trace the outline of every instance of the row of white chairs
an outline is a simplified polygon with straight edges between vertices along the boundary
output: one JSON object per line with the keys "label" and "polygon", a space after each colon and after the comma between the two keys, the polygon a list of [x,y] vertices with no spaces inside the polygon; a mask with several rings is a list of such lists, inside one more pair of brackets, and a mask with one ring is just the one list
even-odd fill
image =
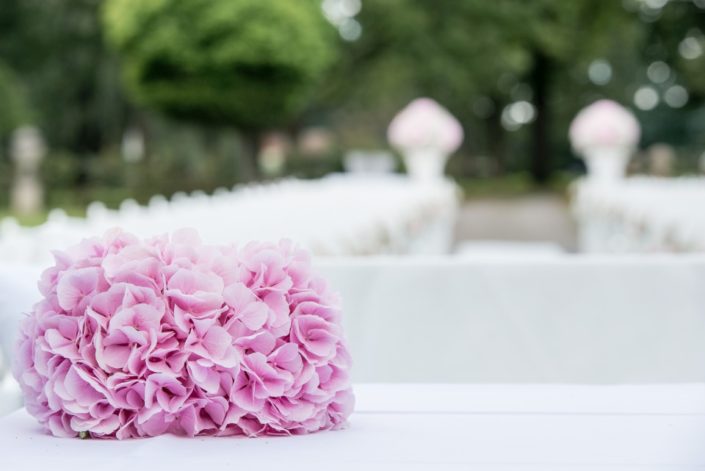
{"label": "row of white chairs", "polygon": [[125,200],[117,210],[112,210],[97,202],[90,204],[85,218],[68,217],[61,209],[51,211],[47,222],[35,228],[20,227],[12,218],[0,221],[0,260],[4,262],[43,263],[50,260],[50,250],[68,246],[86,237],[101,234],[112,227],[119,227],[145,237],[172,231],[182,227],[196,227],[205,241],[213,243],[246,242],[250,240],[275,240],[289,238],[307,247],[317,255],[366,255],[392,253],[403,254],[413,253],[434,254],[449,253],[452,240],[452,234],[459,201],[457,186],[448,180],[421,184],[403,176],[391,175],[369,176],[334,175],[318,180],[303,180],[289,179],[271,183],[238,186],[230,190],[220,189],[209,195],[203,192],[177,193],[168,199],[160,195],[154,196],[145,207],[132,200]]}
{"label": "row of white chairs", "polygon": [[640,176],[609,183],[595,182],[586,179],[576,182],[573,187],[573,209],[579,223],[579,240],[581,252],[611,253],[696,252],[705,251],[705,177],[664,178]]}

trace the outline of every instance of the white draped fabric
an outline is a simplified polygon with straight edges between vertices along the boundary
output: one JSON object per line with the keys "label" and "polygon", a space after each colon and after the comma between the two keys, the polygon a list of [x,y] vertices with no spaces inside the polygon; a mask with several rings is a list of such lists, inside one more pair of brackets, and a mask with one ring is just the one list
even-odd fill
{"label": "white draped fabric", "polygon": [[196,227],[204,240],[213,243],[246,242],[252,240],[266,240],[293,239],[320,255],[365,255],[387,253],[441,254],[450,252],[459,194],[456,185],[446,180],[420,184],[400,175],[333,175],[319,180],[283,180],[275,183],[236,187],[231,191],[218,189],[212,196],[201,192],[174,195],[170,201],[158,196],[153,198],[147,207],[130,200],[124,201],[119,210],[109,210],[97,202],[88,207],[87,218],[72,218],[59,211],[52,212],[47,223],[37,228],[22,228],[9,218],[0,224],[0,262],[45,263],[51,261],[50,250],[64,248],[90,236],[100,235],[115,226],[146,237],[186,227]]}
{"label": "white draped fabric", "polygon": [[94,468],[119,471],[132,468],[178,470],[286,469],[290,471],[320,469],[351,470],[458,470],[477,469],[533,471],[598,470],[649,470],[690,471],[705,468],[705,386],[692,384],[623,386],[358,384],[354,387],[358,403],[346,430],[301,436],[250,439],[224,438],[185,439],[171,436],[126,441],[57,439],[40,432],[37,422],[22,410],[0,420],[0,458],[4,469],[35,471],[71,471]]}
{"label": "white draped fabric", "polygon": [[[353,378],[359,382],[437,382],[618,383],[705,382],[705,257],[691,256],[618,257],[564,256],[544,259],[500,260],[465,260],[448,257],[333,259],[317,258],[317,268],[343,296],[345,326],[354,359]],[[27,312],[37,297],[35,287],[38,270],[0,267],[0,322],[7,349],[21,312]]]}
{"label": "white draped fabric", "polygon": [[[12,264],[2,264],[0,268],[0,395],[4,392],[13,391],[14,387],[5,391],[6,388],[10,388],[7,383],[3,382],[3,374],[8,373],[20,320],[26,313],[30,312],[32,306],[38,299],[39,293],[36,285],[41,269],[35,266]],[[0,415],[4,409],[0,406]]]}
{"label": "white draped fabric", "polygon": [[342,260],[320,261],[319,267],[343,297],[346,327],[354,360],[353,377],[358,381],[383,382],[505,382],[634,383],[705,381],[705,256],[600,257],[566,256],[538,259],[498,260],[467,260],[448,258]]}
{"label": "white draped fabric", "polygon": [[633,177],[607,184],[583,179],[573,186],[573,205],[579,224],[580,247],[583,252],[705,252],[705,178],[698,177],[665,178],[647,177]]}

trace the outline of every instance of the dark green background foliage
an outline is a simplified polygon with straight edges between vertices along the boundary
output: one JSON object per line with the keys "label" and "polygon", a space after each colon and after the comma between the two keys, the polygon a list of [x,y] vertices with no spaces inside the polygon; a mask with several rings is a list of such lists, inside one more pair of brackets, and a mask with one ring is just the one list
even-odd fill
{"label": "dark green background foliage", "polygon": [[120,140],[128,106],[119,87],[118,68],[113,56],[105,49],[99,16],[102,0],[3,0],[0,9],[0,60],[15,71],[22,81],[33,110],[32,117],[41,128],[50,145],[83,155],[101,151],[107,143],[116,142]]}
{"label": "dark green background foliage", "polygon": [[0,102],[2,105],[2,112],[0,112],[0,136],[5,135],[17,127],[31,122],[31,113],[23,84],[12,70],[0,62]]}
{"label": "dark green background foliage", "polygon": [[140,103],[152,106],[176,117],[211,123],[235,125],[246,128],[259,128],[284,123],[305,106],[312,91],[333,57],[334,39],[332,28],[321,15],[319,2],[309,0],[108,0],[105,10],[105,21],[108,36],[122,56],[126,84]]}
{"label": "dark green background foliage", "polygon": [[[357,40],[345,41],[322,14],[320,0],[0,0],[0,206],[5,204],[13,171],[6,150],[12,128],[29,122],[41,128],[50,149],[43,170],[50,205],[81,205],[97,197],[113,203],[129,195],[145,201],[151,194],[225,186],[254,177],[252,156],[259,136],[270,130],[286,133],[293,143],[309,124],[332,132],[334,146],[323,156],[311,157],[293,145],[283,172],[304,177],[341,169],[341,156],[351,148],[386,149],[386,127],[394,114],[416,96],[432,96],[461,120],[467,138],[448,166],[451,175],[466,182],[493,176],[528,183],[527,174],[546,185],[548,178],[578,172],[580,164],[570,149],[566,132],[571,119],[584,106],[599,98],[611,98],[631,107],[636,89],[647,84],[662,95],[672,84],[685,86],[691,96],[685,108],[673,109],[662,102],[650,111],[635,111],[643,127],[642,149],[659,142],[671,144],[678,151],[678,171],[694,171],[705,146],[705,54],[687,60],[677,51],[685,36],[694,37],[705,50],[705,11],[692,1],[671,1],[656,11],[640,0],[362,0],[362,9],[355,17],[363,31]],[[511,130],[501,122],[503,109],[520,99],[534,104],[535,120]],[[125,130],[134,128],[145,136],[145,157],[139,162],[124,162],[120,152]],[[612,79],[602,86],[589,81],[587,70],[597,58],[612,65]],[[671,73],[667,82],[655,84],[647,78],[647,67],[656,60],[669,64]]]}

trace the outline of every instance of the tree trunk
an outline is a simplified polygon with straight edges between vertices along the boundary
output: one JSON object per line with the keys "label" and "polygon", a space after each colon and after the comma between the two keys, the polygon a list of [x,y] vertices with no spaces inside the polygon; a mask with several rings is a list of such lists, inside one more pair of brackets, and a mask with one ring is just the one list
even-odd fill
{"label": "tree trunk", "polygon": [[503,176],[506,170],[505,153],[505,133],[501,121],[502,109],[500,100],[492,99],[496,105],[495,109],[486,121],[488,136],[488,150],[494,162],[493,174],[496,176]]}
{"label": "tree trunk", "polygon": [[261,176],[258,161],[258,157],[260,149],[261,139],[260,133],[255,130],[243,130],[240,134],[242,142],[239,166],[239,173],[244,181],[254,181],[259,180]]}
{"label": "tree trunk", "polygon": [[531,174],[534,181],[539,184],[546,184],[551,176],[552,166],[552,158],[548,133],[550,116],[548,104],[548,94],[550,87],[550,59],[540,52],[535,52],[533,67],[529,78],[533,93],[536,112],[536,118],[532,128],[531,159]]}

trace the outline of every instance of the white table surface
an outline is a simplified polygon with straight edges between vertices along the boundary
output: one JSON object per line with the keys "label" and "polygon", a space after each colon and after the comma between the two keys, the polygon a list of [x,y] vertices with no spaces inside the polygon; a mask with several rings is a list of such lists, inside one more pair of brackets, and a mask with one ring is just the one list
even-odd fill
{"label": "white table surface", "polygon": [[332,287],[341,293],[344,326],[354,361],[352,372],[354,382],[553,383],[596,384],[705,382],[705,255],[693,256],[588,256],[573,256],[532,259],[468,261],[461,258],[363,257],[344,259],[316,259],[316,265]]}
{"label": "white table surface", "polygon": [[[461,257],[402,257],[314,258],[314,264],[335,291],[342,295],[344,327],[354,361],[353,380],[358,383],[394,382],[513,383],[564,383],[583,384],[705,382],[705,255],[691,256],[571,256],[537,259],[497,260],[466,260]],[[42,267],[7,265],[0,260],[0,347],[7,360],[12,354],[16,329],[21,318],[38,299],[37,281]]]}
{"label": "white table surface", "polygon": [[305,436],[249,439],[237,438],[205,438],[189,439],[170,436],[119,442],[95,440],[57,439],[42,433],[35,421],[22,410],[0,420],[0,469],[7,470],[170,470],[209,471],[247,469],[330,470],[420,469],[527,470],[657,470],[680,471],[705,469],[705,384],[602,386],[562,385],[467,385],[361,384],[356,386],[357,407],[346,430]]}

